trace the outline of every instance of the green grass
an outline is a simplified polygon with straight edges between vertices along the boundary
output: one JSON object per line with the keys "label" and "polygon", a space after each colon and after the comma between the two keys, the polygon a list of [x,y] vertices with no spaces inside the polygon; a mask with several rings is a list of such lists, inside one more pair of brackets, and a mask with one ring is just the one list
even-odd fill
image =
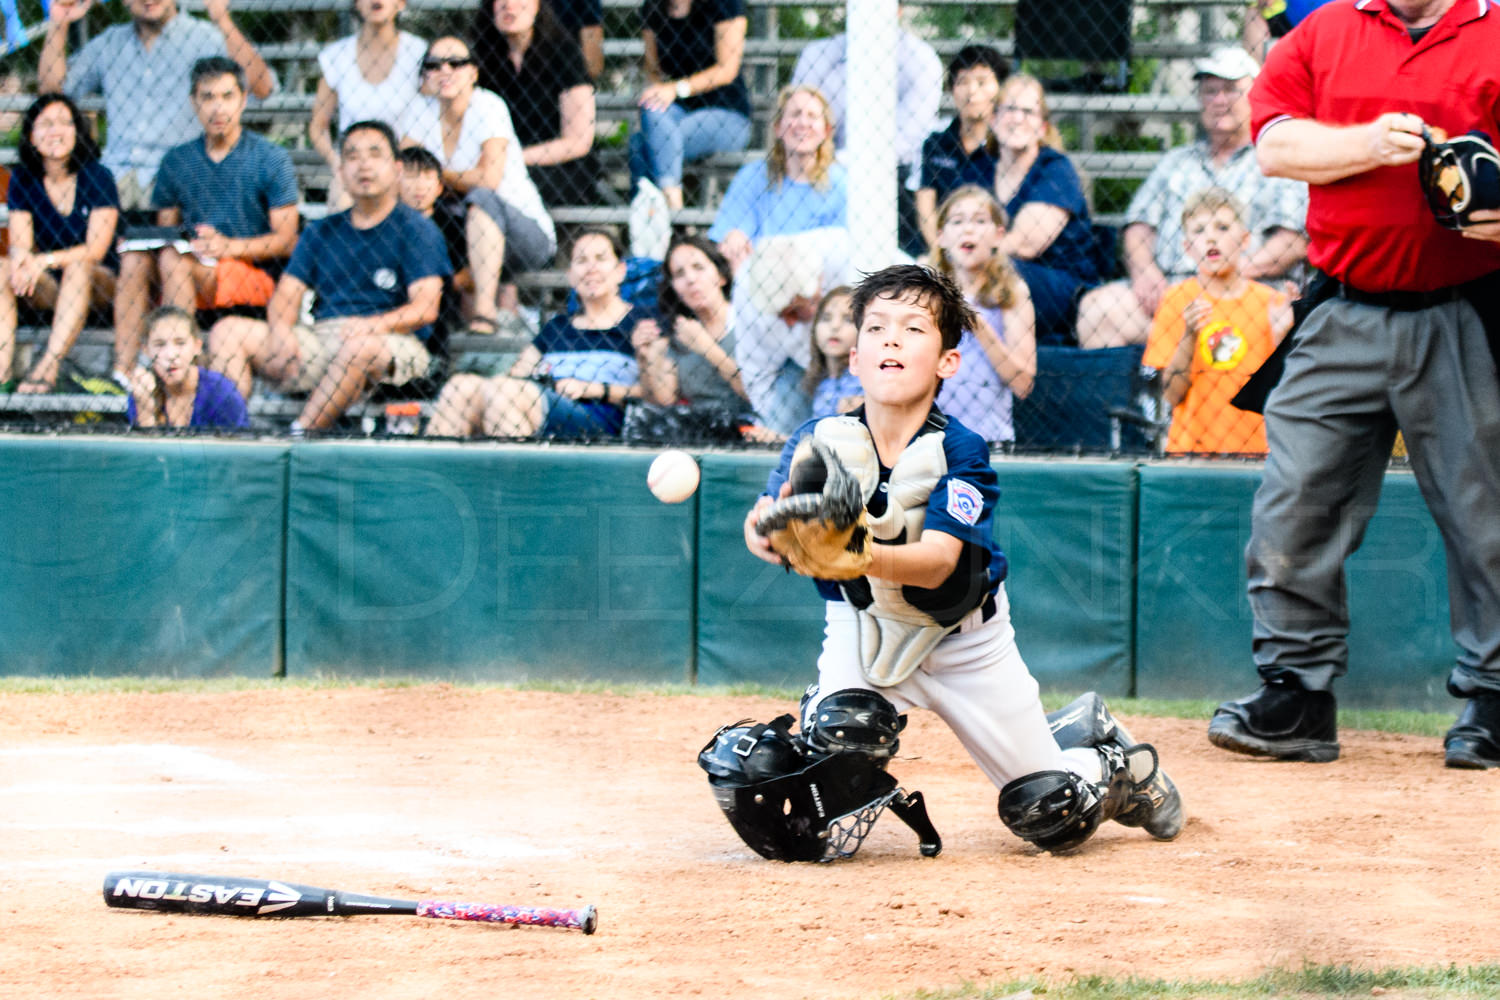
{"label": "green grass", "polygon": [[[567,693],[654,697],[679,696],[765,698],[796,704],[803,690],[760,684],[743,684],[730,686],[652,685],[622,683],[559,681],[543,679],[515,682],[446,681],[427,677],[389,676],[346,676],[328,673],[287,679],[240,677],[180,678],[162,676],[80,677],[0,677],[0,694],[61,695],[139,693],[221,693],[253,690],[370,688],[383,689],[421,687],[441,683],[476,690],[513,689]],[[1455,713],[1340,708],[1340,728],[1441,737],[1453,723]],[[1174,700],[1110,697],[1109,704],[1118,714],[1208,720],[1218,700]],[[1044,694],[1044,705],[1050,712],[1072,700],[1072,694]]]}
{"label": "green grass", "polygon": [[1357,969],[1346,966],[1307,966],[1299,970],[1278,970],[1241,982],[1172,981],[1090,976],[1052,983],[1033,978],[989,985],[967,985],[956,989],[892,995],[892,1000],[1028,1000],[1193,1000],[1200,998],[1226,998],[1232,1000],[1311,1000],[1315,998],[1382,997],[1391,1000],[1489,1000],[1500,994],[1500,965],[1423,967],[1376,970]]}

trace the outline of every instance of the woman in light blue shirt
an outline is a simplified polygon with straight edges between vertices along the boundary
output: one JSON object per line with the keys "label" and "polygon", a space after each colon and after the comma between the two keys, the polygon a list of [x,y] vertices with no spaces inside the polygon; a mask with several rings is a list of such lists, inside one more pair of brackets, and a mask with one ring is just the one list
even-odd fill
{"label": "woman in light blue shirt", "polygon": [[764,161],[744,165],[730,184],[709,234],[736,271],[749,255],[756,241],[766,236],[795,234],[826,227],[844,227],[847,223],[847,175],[843,166],[834,162],[834,120],[825,97],[814,87],[788,87],[781,92],[771,125],[774,140]]}

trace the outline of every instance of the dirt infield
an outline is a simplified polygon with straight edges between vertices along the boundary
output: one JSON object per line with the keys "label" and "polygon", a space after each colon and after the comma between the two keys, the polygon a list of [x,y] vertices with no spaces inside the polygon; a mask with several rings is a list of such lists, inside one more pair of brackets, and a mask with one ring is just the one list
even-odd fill
{"label": "dirt infield", "polygon": [[[1436,739],[1344,733],[1344,758],[1331,765],[1273,764],[1233,758],[1208,746],[1199,721],[1128,718],[1138,737],[1156,741],[1184,793],[1190,818],[1179,841],[1165,845],[1112,823],[1073,857],[1042,856],[1008,834],[994,816],[995,793],[933,716],[916,714],[891,772],[926,795],[946,848],[937,860],[919,858],[911,832],[886,815],[855,860],[826,866],[765,863],[740,844],[713,803],[693,756],[717,725],[748,715],[766,720],[788,707],[761,699],[556,694],[432,687],[190,694],[0,695],[0,997],[427,997],[442,996],[855,998],[1033,974],[1236,978],[1307,961],[1365,966],[1494,962],[1499,955],[1500,774],[1443,770]],[[107,910],[100,896],[104,873],[128,867],[277,878],[381,895],[600,908],[598,934],[388,917],[247,920]]]}

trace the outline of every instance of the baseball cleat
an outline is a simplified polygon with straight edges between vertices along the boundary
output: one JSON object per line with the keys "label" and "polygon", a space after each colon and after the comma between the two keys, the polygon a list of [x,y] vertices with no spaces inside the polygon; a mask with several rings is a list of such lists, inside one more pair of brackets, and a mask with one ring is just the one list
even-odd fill
{"label": "baseball cleat", "polygon": [[1160,765],[1156,751],[1147,744],[1139,744],[1111,713],[1101,696],[1089,691],[1058,711],[1048,715],[1049,726],[1060,746],[1067,747],[1112,745],[1125,755],[1131,771],[1132,788],[1125,802],[1113,818],[1123,825],[1141,828],[1156,839],[1172,840],[1181,832],[1184,816],[1180,793]]}
{"label": "baseball cleat", "polygon": [[1470,698],[1455,724],[1449,731],[1444,740],[1445,764],[1449,768],[1472,769],[1486,769],[1500,766],[1500,695],[1488,694]]}
{"label": "baseball cleat", "polygon": [[[1161,767],[1153,747],[1150,761],[1153,765],[1149,775],[1138,781],[1121,811],[1113,819],[1125,826],[1142,828],[1155,839],[1167,841],[1175,839],[1183,829],[1184,817],[1181,797],[1175,785]],[[1117,729],[1117,738],[1124,732]]]}
{"label": "baseball cleat", "polygon": [[1220,704],[1211,720],[1208,733],[1209,740],[1220,748],[1243,754],[1270,757],[1283,760],[1321,763],[1335,761],[1340,754],[1336,725],[1336,702],[1332,692],[1304,690],[1290,685],[1267,683],[1249,697]]}

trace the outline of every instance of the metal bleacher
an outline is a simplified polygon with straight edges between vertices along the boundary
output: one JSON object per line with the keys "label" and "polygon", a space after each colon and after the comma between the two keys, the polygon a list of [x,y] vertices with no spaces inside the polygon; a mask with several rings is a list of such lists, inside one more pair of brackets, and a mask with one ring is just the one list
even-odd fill
{"label": "metal bleacher", "polygon": [[[234,14],[324,15],[317,36],[262,42],[257,47],[282,80],[282,90],[248,108],[245,121],[290,148],[304,197],[302,213],[307,220],[321,216],[330,173],[309,145],[306,126],[318,77],[316,56],[326,42],[349,28],[349,0],[233,0]],[[1081,141],[1069,153],[1091,194],[1099,181],[1137,182],[1148,174],[1162,155],[1159,151],[1117,151],[1096,147],[1094,138],[1111,128],[1136,132],[1153,122],[1157,131],[1191,125],[1199,109],[1188,88],[1158,86],[1143,93],[1048,93],[1054,120],[1068,122]],[[744,55],[744,74],[751,87],[755,116],[753,148],[743,153],[716,155],[689,168],[689,192],[697,195],[673,220],[678,227],[706,228],[712,222],[719,195],[735,171],[748,161],[764,156],[764,139],[777,88],[786,81],[806,38],[780,37],[780,13],[793,8],[841,8],[841,0],[807,0],[793,5],[772,0],[745,0],[751,22]],[[608,179],[619,195],[615,204],[556,207],[552,214],[562,230],[593,224],[625,226],[629,212],[621,124],[634,120],[643,46],[640,37],[617,29],[604,40],[606,67],[595,98],[600,136],[614,139],[595,145]],[[1134,0],[1141,17],[1172,17],[1185,8],[1201,10],[1204,30],[1194,39],[1171,33],[1145,32],[1133,42],[1132,56],[1155,77],[1204,53],[1211,43],[1210,19],[1222,24],[1227,11],[1243,9],[1245,0]],[[36,397],[0,397],[0,411],[124,413],[124,397],[51,395]],[[545,312],[567,288],[561,270],[546,270],[522,276],[519,282]],[[108,365],[112,331],[91,327],[83,332],[76,351],[84,368],[99,370],[95,355]],[[474,0],[407,0],[412,15],[435,14],[461,19],[475,7]],[[450,339],[451,352],[505,353],[521,346],[514,338],[473,338],[460,335]],[[292,401],[273,398],[252,402],[252,413],[267,419],[290,418]],[[639,0],[604,0],[607,26],[625,23],[624,12],[639,10]],[[908,9],[971,7],[975,0],[924,0],[905,4]],[[947,37],[929,40],[944,58],[976,38]],[[43,327],[18,329],[18,347],[44,343],[48,332]],[[24,111],[31,95],[0,95],[0,111]],[[982,39],[1013,57],[1012,39]],[[204,0],[180,0],[182,10],[201,14]],[[986,9],[1014,8],[1019,0],[987,0]],[[1118,224],[1117,213],[1096,212],[1096,222]],[[338,32],[327,32],[328,14],[340,14]],[[15,149],[0,150],[0,163],[14,163]],[[99,99],[81,101],[86,110],[103,110]],[[289,23],[288,34],[307,30]]]}

